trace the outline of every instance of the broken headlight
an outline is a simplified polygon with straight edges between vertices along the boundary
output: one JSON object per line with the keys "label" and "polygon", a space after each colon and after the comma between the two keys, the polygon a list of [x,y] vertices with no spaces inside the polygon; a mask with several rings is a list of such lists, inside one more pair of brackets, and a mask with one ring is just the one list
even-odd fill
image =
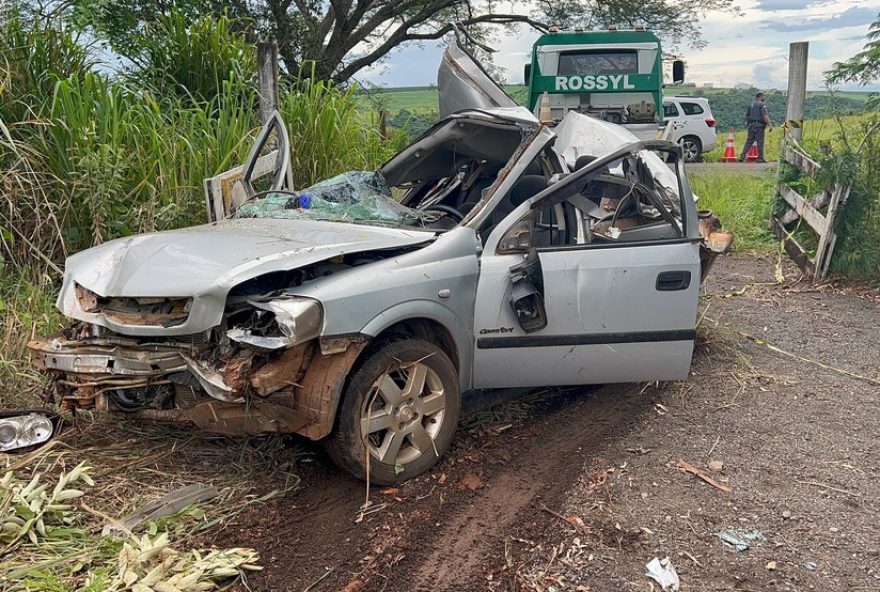
{"label": "broken headlight", "polygon": [[131,326],[135,325],[148,326],[174,327],[182,324],[187,321],[192,305],[192,298],[144,297],[135,298],[131,297],[103,297],[76,283],[75,288],[78,301],[80,306],[84,312],[101,314],[118,323]]}
{"label": "broken headlight", "polygon": [[35,413],[29,413],[25,415],[6,417],[0,417],[0,453],[44,443],[52,436],[54,429],[52,421],[46,415]]}
{"label": "broken headlight", "polygon": [[323,325],[323,313],[320,305],[316,300],[294,296],[282,296],[269,300],[248,300],[248,303],[257,309],[254,321],[250,326],[239,326],[228,330],[226,334],[231,340],[265,349],[281,349],[309,341],[319,336]]}

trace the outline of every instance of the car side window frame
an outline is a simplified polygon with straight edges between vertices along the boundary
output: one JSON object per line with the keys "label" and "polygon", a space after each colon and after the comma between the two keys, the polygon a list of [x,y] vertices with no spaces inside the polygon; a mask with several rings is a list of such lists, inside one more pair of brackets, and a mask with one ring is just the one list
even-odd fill
{"label": "car side window frame", "polygon": [[685,115],[701,115],[705,113],[705,111],[701,105],[697,103],[691,102],[682,102],[681,107]]}
{"label": "car side window frame", "polygon": [[[498,225],[505,228],[495,245],[490,240],[486,246],[496,250],[502,245],[508,230],[512,230],[530,216],[533,225],[536,209],[547,206],[546,201],[557,201],[552,206],[567,204],[575,207],[579,213],[580,227],[578,234],[579,243],[571,244],[540,246],[534,245],[534,228],[532,228],[532,237],[528,249],[524,248],[523,252],[533,249],[539,252],[551,252],[565,250],[594,249],[652,246],[663,244],[693,243],[701,240],[698,235],[691,236],[693,232],[689,225],[688,217],[696,214],[696,207],[687,203],[687,196],[692,197],[682,166],[683,159],[679,152],[666,152],[675,155],[672,169],[676,172],[680,217],[676,219],[679,236],[654,239],[606,242],[586,241],[586,225],[583,208],[571,202],[572,198],[576,201],[584,186],[597,176],[601,175],[607,165],[628,156],[636,154],[645,147],[636,146],[631,150],[595,161],[584,169],[594,169],[577,177],[576,183],[567,183],[556,189],[552,186],[513,210],[503,224]],[[668,214],[674,217],[673,213],[664,208]],[[558,192],[564,192],[561,198]],[[674,147],[670,143],[669,150]]]}

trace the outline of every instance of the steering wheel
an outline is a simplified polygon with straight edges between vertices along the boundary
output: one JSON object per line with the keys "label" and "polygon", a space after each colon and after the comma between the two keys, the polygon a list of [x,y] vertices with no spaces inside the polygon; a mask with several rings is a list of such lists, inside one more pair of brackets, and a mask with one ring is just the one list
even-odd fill
{"label": "steering wheel", "polygon": [[443,204],[436,204],[425,207],[423,211],[438,211],[451,216],[456,219],[457,222],[461,222],[465,216],[460,211],[453,207]]}

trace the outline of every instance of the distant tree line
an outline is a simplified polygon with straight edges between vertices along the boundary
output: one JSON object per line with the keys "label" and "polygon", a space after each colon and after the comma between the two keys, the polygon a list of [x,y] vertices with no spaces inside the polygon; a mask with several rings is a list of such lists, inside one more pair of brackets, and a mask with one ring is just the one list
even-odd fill
{"label": "distant tree line", "polygon": [[[730,89],[705,95],[699,89],[692,96],[704,96],[708,99],[719,133],[730,129],[746,129],[745,114],[746,107],[755,99],[756,89]],[[805,104],[805,119],[821,119],[831,117],[837,114],[846,114],[863,112],[866,107],[865,101],[839,94],[808,94]],[[787,105],[787,94],[781,91],[766,91],[766,103],[774,126],[784,124]],[[672,94],[667,88],[667,94]]]}

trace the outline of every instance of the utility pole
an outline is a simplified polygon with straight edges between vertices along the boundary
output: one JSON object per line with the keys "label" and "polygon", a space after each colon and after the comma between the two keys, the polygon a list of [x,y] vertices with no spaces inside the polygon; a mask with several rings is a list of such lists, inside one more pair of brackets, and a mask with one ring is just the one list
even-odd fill
{"label": "utility pole", "polygon": [[259,82],[260,110],[260,117],[261,123],[265,124],[279,105],[278,76],[278,49],[276,41],[266,43],[259,43],[256,50],[257,54],[257,63]]}
{"label": "utility pole", "polygon": [[789,69],[785,134],[786,138],[790,138],[798,142],[802,140],[802,129],[804,116],[809,42],[797,42],[790,45]]}

